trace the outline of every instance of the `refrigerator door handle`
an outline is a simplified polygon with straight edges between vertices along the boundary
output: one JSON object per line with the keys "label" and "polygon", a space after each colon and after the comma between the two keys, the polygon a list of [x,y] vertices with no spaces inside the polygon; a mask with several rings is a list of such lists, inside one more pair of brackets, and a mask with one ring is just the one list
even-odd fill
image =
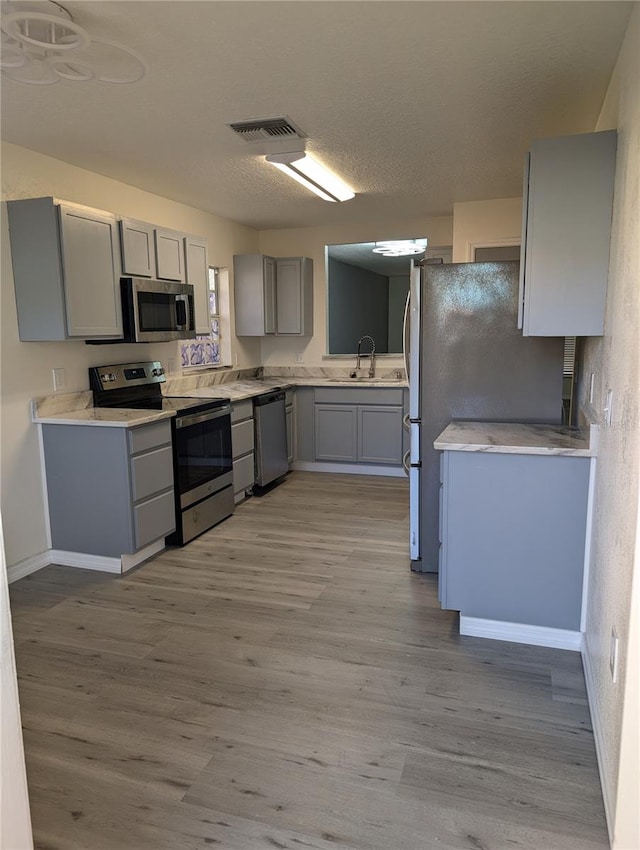
{"label": "refrigerator door handle", "polygon": [[408,328],[409,410],[411,421],[420,418],[420,371],[421,337],[420,329],[421,315],[421,288],[422,270],[420,266],[412,265],[410,277],[409,295],[407,304],[408,310],[406,316]]}
{"label": "refrigerator door handle", "polygon": [[403,454],[402,462],[403,468],[407,476],[409,475],[411,463],[410,465],[410,450],[409,450]]}

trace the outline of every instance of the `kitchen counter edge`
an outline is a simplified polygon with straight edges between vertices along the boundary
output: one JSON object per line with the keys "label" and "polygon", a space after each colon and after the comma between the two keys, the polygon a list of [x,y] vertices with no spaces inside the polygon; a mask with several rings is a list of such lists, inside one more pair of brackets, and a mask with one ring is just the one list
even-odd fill
{"label": "kitchen counter edge", "polygon": [[572,429],[557,425],[510,423],[452,421],[434,441],[434,448],[443,451],[454,451],[517,454],[532,454],[546,456],[561,456],[592,457],[596,456],[596,442],[593,438],[593,429],[589,432],[579,429]]}

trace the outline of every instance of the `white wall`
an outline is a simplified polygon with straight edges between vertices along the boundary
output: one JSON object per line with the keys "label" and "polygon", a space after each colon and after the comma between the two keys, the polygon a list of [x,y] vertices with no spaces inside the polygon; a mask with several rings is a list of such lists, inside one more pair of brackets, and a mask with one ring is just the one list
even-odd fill
{"label": "white wall", "polygon": [[455,203],[453,213],[453,263],[474,261],[474,248],[481,246],[485,247],[521,244],[522,197]]}
{"label": "white wall", "polygon": [[[2,402],[0,456],[2,513],[4,517],[7,565],[11,566],[47,550],[44,504],[41,487],[41,471],[36,426],[30,422],[29,399],[52,393],[51,368],[65,368],[68,390],[88,389],[88,367],[113,360],[120,362],[141,357],[141,347],[132,345],[88,346],[78,341],[39,343],[19,341],[6,212],[2,207],[0,389]],[[2,148],[2,200],[50,195],[206,237],[208,241],[210,264],[232,269],[232,254],[257,251],[258,232],[232,222],[16,146],[4,144]],[[231,339],[240,366],[255,366],[260,364],[260,344],[255,339]],[[144,346],[144,358],[151,359],[177,358],[178,347],[174,342]]]}
{"label": "white wall", "polygon": [[[311,258],[314,264],[314,335],[310,338],[285,339],[281,338],[263,339],[262,346],[263,364],[268,365],[294,365],[294,354],[302,353],[305,366],[321,366],[327,351],[327,311],[325,253],[325,245],[342,244],[405,238],[427,238],[431,246],[444,246],[452,244],[452,219],[448,217],[402,220],[394,220],[346,225],[330,225],[319,227],[261,231],[259,235],[259,251],[270,256],[305,256]],[[384,359],[385,368],[403,367],[402,357]]]}
{"label": "white wall", "polygon": [[[640,614],[640,543],[638,533],[640,469],[640,6],[636,3],[597,127],[598,131],[618,127],[618,144],[611,249],[604,337],[586,341],[581,394],[584,400],[591,370],[596,374],[594,407],[602,427],[605,394],[609,387],[613,390],[613,427],[602,429],[598,456],[590,580],[587,604],[585,663],[610,830],[614,850],[636,850],[640,845],[640,739],[639,732],[640,648],[638,639]],[[620,671],[618,684],[612,682],[609,666],[611,631],[614,626],[620,639]]]}

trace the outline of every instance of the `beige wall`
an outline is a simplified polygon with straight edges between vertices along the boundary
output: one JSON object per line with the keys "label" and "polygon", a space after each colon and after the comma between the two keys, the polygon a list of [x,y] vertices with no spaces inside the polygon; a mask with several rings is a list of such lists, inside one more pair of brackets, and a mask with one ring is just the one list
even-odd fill
{"label": "beige wall", "polygon": [[[272,256],[305,256],[311,258],[314,264],[314,335],[310,338],[286,339],[280,338],[264,339],[262,343],[262,356],[264,365],[293,365],[295,354],[302,354],[305,366],[322,365],[327,349],[327,296],[325,258],[325,246],[331,244],[342,244],[390,239],[427,237],[430,246],[452,245],[452,219],[448,217],[401,220],[392,220],[372,223],[261,231],[259,235],[260,252]],[[403,366],[401,357],[393,358],[384,358],[385,367],[391,368]]]}
{"label": "beige wall", "polygon": [[474,258],[474,247],[488,247],[521,244],[522,197],[491,200],[455,203],[453,213],[453,262],[472,262]]}
{"label": "beige wall", "polygon": [[[37,430],[30,420],[29,399],[52,393],[51,368],[65,368],[67,390],[88,389],[88,367],[113,358],[118,362],[140,358],[140,346],[88,346],[78,341],[39,343],[19,341],[6,216],[6,210],[2,209],[0,387],[2,404],[0,454],[2,514],[4,518],[7,565],[11,566],[46,551],[47,544]],[[50,195],[202,236],[208,239],[210,264],[232,268],[233,253],[257,251],[257,231],[16,146],[5,144],[2,148],[2,200]],[[260,345],[255,339],[231,339],[240,366],[260,365]],[[144,346],[144,356],[149,359],[177,358],[178,347],[174,342]]]}
{"label": "beige wall", "polygon": [[[601,130],[618,127],[618,142],[611,250],[604,337],[586,340],[582,387],[587,388],[589,373],[596,373],[594,407],[602,428],[597,467],[591,570],[587,606],[585,658],[608,817],[614,850],[636,850],[640,845],[639,795],[640,779],[639,695],[640,651],[638,637],[640,613],[640,550],[638,536],[638,494],[640,486],[640,429],[639,425],[640,363],[640,7],[636,3],[597,128]],[[614,684],[608,667],[612,627],[620,637],[620,672],[618,684]],[[605,396],[608,388],[613,389],[613,427],[604,427],[603,410]]]}

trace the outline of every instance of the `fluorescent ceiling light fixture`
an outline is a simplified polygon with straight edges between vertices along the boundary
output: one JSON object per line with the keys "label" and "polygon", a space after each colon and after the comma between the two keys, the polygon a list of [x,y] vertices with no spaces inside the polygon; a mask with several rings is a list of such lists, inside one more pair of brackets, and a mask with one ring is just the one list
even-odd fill
{"label": "fluorescent ceiling light fixture", "polygon": [[375,243],[375,247],[372,249],[374,253],[382,254],[383,256],[394,257],[417,255],[424,253],[426,249],[426,245],[420,245],[418,241],[414,240],[388,240]]}
{"label": "fluorescent ceiling light fixture", "polygon": [[307,153],[298,151],[294,152],[270,154],[265,157],[267,162],[272,164],[323,199],[332,202],[349,200],[355,196],[354,191],[339,178],[325,168]]}

